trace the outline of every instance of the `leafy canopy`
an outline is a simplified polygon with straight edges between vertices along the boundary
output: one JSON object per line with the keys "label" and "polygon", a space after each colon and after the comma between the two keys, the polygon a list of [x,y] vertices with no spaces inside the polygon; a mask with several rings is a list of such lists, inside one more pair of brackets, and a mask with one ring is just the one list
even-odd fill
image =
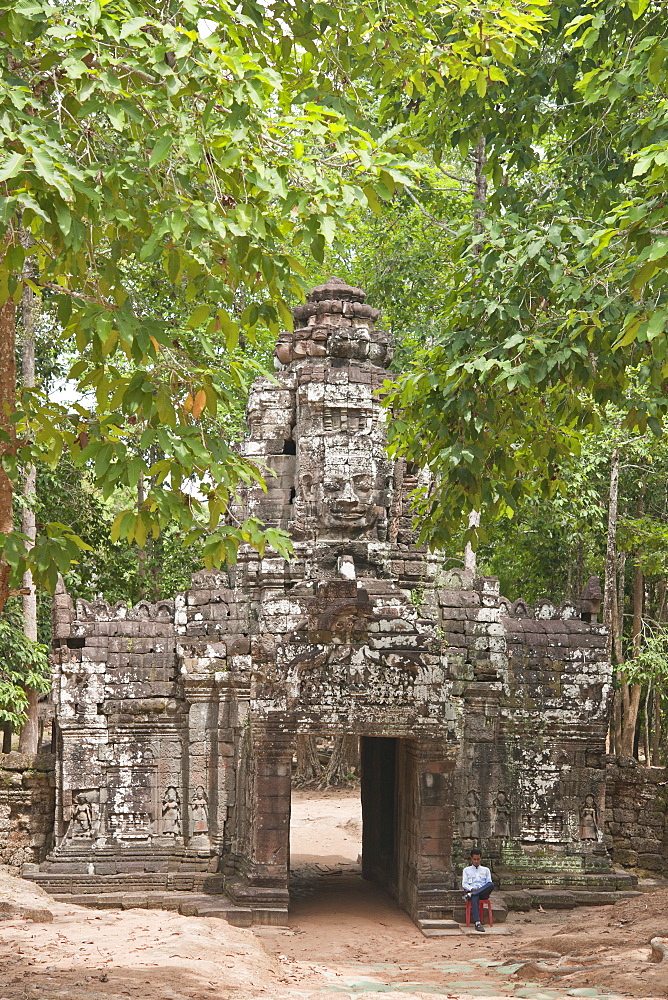
{"label": "leafy canopy", "polygon": [[[301,295],[301,267],[290,249],[298,245],[318,258],[351,204],[363,204],[380,175],[391,185],[402,178],[395,156],[336,112],[293,94],[281,73],[288,65],[265,32],[264,8],[254,4],[136,4],[121,2],[59,5],[29,0],[0,4],[0,122],[0,230],[4,251],[0,273],[0,300],[19,299],[23,280],[56,305],[63,343],[74,341],[77,354],[69,376],[95,396],[94,418],[84,406],[59,406],[38,389],[24,390],[14,421],[19,447],[2,462],[16,483],[25,464],[38,461],[54,467],[65,450],[79,463],[91,463],[105,495],[117,487],[135,488],[141,476],[149,486],[140,508],[120,512],[114,534],[142,545],[170,524],[180,524],[188,541],[207,535],[203,553],[209,566],[233,558],[241,541],[287,553],[287,539],[252,520],[240,525],[224,523],[229,498],[239,482],[261,478],[261,470],[234,453],[228,441],[204,426],[245,385],[246,365],[234,352],[241,328],[250,340],[258,330],[291,322],[285,299]],[[4,554],[19,576],[28,564],[40,581],[50,583],[70,564],[82,542],[58,522],[48,525],[29,557],[19,534],[4,539]],[[129,277],[135,264],[159,265],[190,306],[185,319],[151,310],[137,300]],[[230,353],[222,368],[211,341],[223,337]],[[22,269],[27,255],[37,260],[37,278],[26,279]],[[191,329],[196,335],[197,353],[185,349]]]}
{"label": "leafy canopy", "polygon": [[[429,92],[485,93],[488,81],[502,79],[517,53],[535,44],[547,0],[424,0],[408,6],[400,0],[346,4],[243,0],[238,4],[198,2],[135,3],[117,0],[62,5],[39,0],[0,3],[0,119],[3,131],[0,155],[0,229],[4,250],[0,275],[0,302],[19,297],[23,280],[56,305],[63,341],[74,340],[77,356],[69,376],[95,396],[94,418],[84,406],[60,407],[39,390],[24,390],[14,421],[19,448],[10,448],[2,463],[16,483],[24,466],[39,461],[53,468],[66,450],[77,464],[91,463],[102,495],[146,484],[144,501],[119,513],[113,535],[142,545],[170,525],[181,528],[185,542],[201,541],[207,566],[234,559],[239,542],[289,552],[286,538],[254,521],[226,523],[229,499],[240,482],[261,478],[262,471],[236,454],[211,420],[243,391],[247,365],[233,352],[242,330],[247,344],[262,329],[291,323],[286,302],[301,295],[304,273],[294,251],[319,259],[352,208],[374,208],[408,180],[401,130],[386,129]],[[4,538],[4,557],[18,576],[27,566],[50,587],[84,544],[65,524],[50,522],[29,554],[19,534]],[[137,264],[158,265],[191,306],[187,318],[152,310],[137,299],[128,275]],[[230,353],[222,368],[211,341],[222,337]],[[26,254],[36,259],[37,277],[27,279],[23,271]],[[369,126],[368,105],[380,95],[380,116]],[[193,331],[198,350],[188,351]]]}
{"label": "leafy canopy", "polygon": [[387,401],[397,419],[390,426],[393,450],[429,466],[436,475],[431,489],[419,502],[423,537],[444,544],[461,523],[462,513],[484,507],[488,517],[512,514],[527,499],[552,496],[561,486],[559,467],[578,447],[583,430],[597,431],[609,406],[621,408],[623,428],[660,434],[668,407],[666,385],[668,300],[665,263],[668,252],[665,198],[668,164],[667,37],[668,11],[665,4],[638,0],[551,0],[538,53],[519,52],[514,67],[476,103],[465,94],[456,120],[441,103],[442,117],[436,126],[429,107],[417,111],[415,123],[425,142],[465,153],[483,135],[489,189],[483,231],[464,225],[452,247],[460,261],[443,304],[436,343],[390,393]]}

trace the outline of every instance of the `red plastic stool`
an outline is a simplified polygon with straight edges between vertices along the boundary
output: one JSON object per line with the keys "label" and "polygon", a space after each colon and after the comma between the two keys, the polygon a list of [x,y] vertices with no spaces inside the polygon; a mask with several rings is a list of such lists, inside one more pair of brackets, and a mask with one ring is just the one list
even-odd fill
{"label": "red plastic stool", "polygon": [[[487,910],[488,924],[491,928],[493,925],[492,902],[491,898],[479,900],[480,914],[480,919],[482,923],[485,910]],[[466,900],[466,926],[471,926],[471,900]]]}

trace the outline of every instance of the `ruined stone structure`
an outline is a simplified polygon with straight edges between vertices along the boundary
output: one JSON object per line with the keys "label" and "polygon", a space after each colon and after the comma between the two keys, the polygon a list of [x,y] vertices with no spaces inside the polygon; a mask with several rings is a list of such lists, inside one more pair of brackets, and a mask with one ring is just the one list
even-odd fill
{"label": "ruined stone structure", "polygon": [[57,598],[55,703],[57,768],[56,848],[33,877],[56,893],[193,889],[225,893],[230,920],[283,923],[289,902],[289,828],[292,760],[297,734],[361,736],[364,876],[386,885],[415,921],[439,921],[453,914],[462,859],[473,844],[481,844],[503,888],[562,886],[585,893],[629,888],[633,879],[613,869],[604,845],[605,741],[611,675],[602,627],[595,622],[601,593],[591,580],[581,606],[510,603],[501,596],[495,578],[470,579],[461,571],[443,572],[443,558],[415,547],[408,496],[417,483],[414,469],[388,459],[385,450],[385,414],[378,399],[391,357],[391,343],[360,290],[331,279],[295,309],[295,330],[278,340],[276,379],[259,378],[251,389],[244,454],[267,468],[267,490],[248,486],[234,514],[290,531],[295,547],[292,561],[244,549],[231,571],[195,574],[191,590],[175,599],[131,608]]}
{"label": "ruined stone structure", "polygon": [[611,759],[607,768],[607,782],[605,840],[615,863],[644,874],[668,876],[668,767],[641,767],[633,757]]}
{"label": "ruined stone structure", "polygon": [[53,755],[46,753],[34,755],[13,752],[0,755],[0,863],[7,865],[17,873],[24,864],[39,864],[53,846],[53,821],[55,790],[54,761]]}

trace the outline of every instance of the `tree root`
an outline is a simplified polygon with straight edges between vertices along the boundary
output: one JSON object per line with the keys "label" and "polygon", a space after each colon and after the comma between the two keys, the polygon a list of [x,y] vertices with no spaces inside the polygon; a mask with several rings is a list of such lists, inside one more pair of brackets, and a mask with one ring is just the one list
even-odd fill
{"label": "tree root", "polygon": [[608,962],[597,964],[591,964],[575,966],[568,966],[548,965],[543,962],[529,961],[514,973],[515,976],[522,977],[530,974],[539,975],[543,978],[558,978],[582,972],[587,972],[598,971],[605,968],[619,967],[619,963],[615,962]]}
{"label": "tree root", "polygon": [[592,967],[582,966],[566,966],[560,967],[546,964],[542,962],[528,961],[514,973],[515,976],[522,977],[529,975],[539,975],[542,977],[548,976],[552,978],[583,971]]}

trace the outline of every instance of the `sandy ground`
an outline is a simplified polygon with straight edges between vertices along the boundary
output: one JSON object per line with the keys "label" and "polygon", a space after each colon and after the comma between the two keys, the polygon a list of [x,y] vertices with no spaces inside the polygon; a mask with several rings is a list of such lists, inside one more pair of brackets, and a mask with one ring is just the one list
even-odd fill
{"label": "sandy ground", "polygon": [[56,903],[34,886],[0,872],[0,1000],[124,1000],[128,997],[156,1000],[271,998],[277,1000],[335,1000],[336,996],[370,1000],[383,992],[413,1000],[445,996],[452,1000],[473,997],[559,1000],[578,996],[664,998],[668,995],[668,964],[651,964],[649,938],[668,935],[668,892],[662,891],[610,906],[543,913],[511,914],[505,935],[473,934],[427,940],[382,890],[361,880],[356,862],[360,843],[359,796],[339,793],[296,792],[294,797],[292,837],[295,890],[288,929],[238,930],[215,918],[194,918],[157,910],[98,911]]}
{"label": "sandy ground", "polygon": [[362,850],[362,816],[359,792],[351,792],[339,789],[331,789],[321,792],[315,792],[311,790],[295,789],[292,794],[291,815],[291,866],[295,867],[311,862],[318,862],[325,865],[341,862],[356,862]]}

